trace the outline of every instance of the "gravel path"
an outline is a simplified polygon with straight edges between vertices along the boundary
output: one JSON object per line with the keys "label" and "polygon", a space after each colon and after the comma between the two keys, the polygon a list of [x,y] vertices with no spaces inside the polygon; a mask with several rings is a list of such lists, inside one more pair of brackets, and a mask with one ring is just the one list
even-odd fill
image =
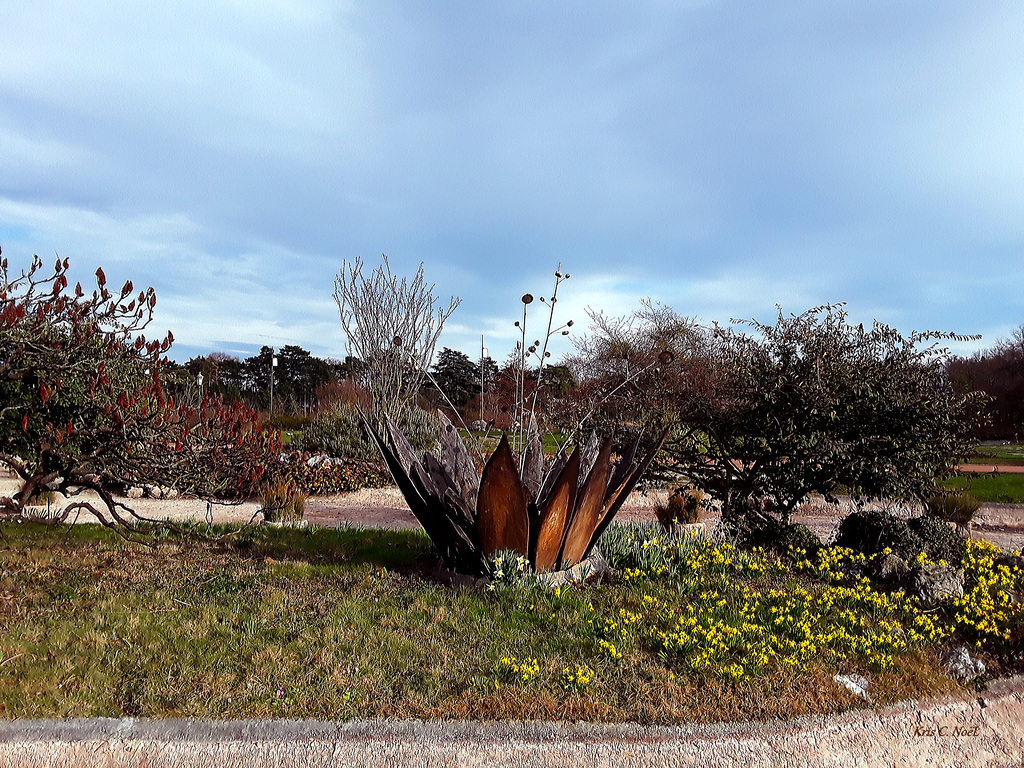
{"label": "gravel path", "polygon": [[[326,527],[350,526],[357,527],[414,529],[420,526],[395,486],[307,499],[304,519],[310,524]],[[142,499],[122,499],[144,518],[223,523],[246,523],[258,516],[259,502],[248,501],[237,504],[208,504],[198,499]],[[1005,504],[983,504],[975,518],[972,535],[988,540],[1007,551],[1024,550],[1024,506]],[[804,505],[795,514],[794,521],[809,526],[824,542],[828,540],[840,520],[852,509],[847,501],[831,506],[821,502]],[[632,493],[615,519],[620,523],[655,520],[654,504],[667,498],[668,491],[656,491],[645,495],[639,492]],[[0,496],[16,492],[17,482],[9,476],[0,478]],[[718,522],[719,516],[713,512],[705,515],[703,519],[710,532]],[[74,521],[81,523],[95,522],[93,516],[83,513]],[[99,501],[95,494],[83,494],[77,498]],[[61,507],[64,501],[54,505]]]}

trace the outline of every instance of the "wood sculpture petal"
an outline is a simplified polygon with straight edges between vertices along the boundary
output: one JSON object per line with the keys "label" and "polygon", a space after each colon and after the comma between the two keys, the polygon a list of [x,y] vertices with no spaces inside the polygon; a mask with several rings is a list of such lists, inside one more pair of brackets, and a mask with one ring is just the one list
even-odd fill
{"label": "wood sculpture petal", "polygon": [[529,529],[526,497],[506,435],[503,435],[498,447],[489,459],[483,470],[477,504],[477,530],[484,556],[489,556],[500,550],[513,550],[526,556],[529,546]]}
{"label": "wood sculpture petal", "polygon": [[666,428],[661,437],[642,460],[632,468],[626,479],[617,491],[610,495],[605,503],[601,518],[584,555],[587,556],[635,486],[643,474],[649,467],[667,439],[670,430]]}
{"label": "wood sculpture petal", "polygon": [[535,426],[532,423],[525,453],[522,482],[527,492],[529,499],[536,499],[541,487],[543,478],[544,460],[542,442]]}
{"label": "wood sculpture petal", "polygon": [[601,446],[598,454],[580,492],[575,511],[566,529],[565,540],[559,560],[559,567],[564,568],[577,564],[584,556],[600,520],[605,498],[605,491],[610,474],[611,440],[607,438]]}
{"label": "wood sculpture petal", "polygon": [[395,452],[402,464],[407,474],[410,472],[412,465],[417,464],[418,460],[416,453],[408,441],[404,434],[394,423],[390,418],[385,417],[385,423],[392,442],[395,448]]}
{"label": "wood sculpture petal", "polygon": [[560,475],[568,460],[568,454],[564,449],[557,454],[542,484],[541,489],[536,497],[538,505],[542,506],[544,501],[550,493],[553,487],[555,482]]}
{"label": "wood sculpture petal", "polygon": [[580,451],[576,450],[572,455],[557,479],[541,510],[539,519],[534,568],[537,572],[551,570],[556,566],[571,513],[575,506],[580,466]]}
{"label": "wood sculpture petal", "polygon": [[460,491],[460,495],[470,509],[474,511],[474,516],[480,481],[475,462],[467,449],[459,432],[455,426],[441,413],[441,463]]}
{"label": "wood sculpture petal", "polygon": [[598,455],[601,443],[595,431],[592,430],[583,449],[581,460],[580,485],[582,490],[582,484],[590,474]]}
{"label": "wood sculpture petal", "polygon": [[442,526],[437,523],[424,495],[416,485],[395,452],[390,448],[365,417],[361,415],[365,428],[387,465],[392,476],[411,510],[439,551],[446,554],[448,546],[448,539]]}

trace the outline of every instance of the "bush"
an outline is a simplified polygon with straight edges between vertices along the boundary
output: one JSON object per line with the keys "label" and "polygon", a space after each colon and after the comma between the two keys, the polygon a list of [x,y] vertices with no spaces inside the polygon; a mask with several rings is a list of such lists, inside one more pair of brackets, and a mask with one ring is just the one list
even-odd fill
{"label": "bush", "polygon": [[966,547],[965,538],[950,526],[948,522],[934,515],[927,514],[908,520],[908,527],[921,539],[924,550],[932,560],[942,560],[951,565],[959,565],[966,553]]}
{"label": "bush", "polygon": [[306,414],[276,414],[266,421],[265,425],[273,429],[290,432],[304,430],[314,420],[314,416]]}
{"label": "bush", "polygon": [[312,453],[323,453],[336,458],[346,458],[370,460],[376,457],[376,449],[366,437],[359,414],[354,405],[347,403],[343,403],[315,415],[303,430],[299,445],[301,450]]}
{"label": "bush", "polygon": [[[353,404],[345,403],[316,415],[304,430],[300,444],[301,450],[312,453],[323,453],[335,458],[377,461],[379,456],[375,447],[366,436],[358,410]],[[416,407],[409,407],[402,411],[397,424],[416,451],[435,451],[440,440],[440,424],[436,416]]]}
{"label": "bush", "polygon": [[839,523],[835,544],[869,556],[881,553],[886,548],[905,560],[910,560],[923,550],[923,543],[919,536],[913,531],[905,520],[883,510],[856,510]]}
{"label": "bush", "polygon": [[930,497],[924,504],[926,513],[945,521],[953,523],[962,528],[967,527],[979,509],[981,502],[968,494],[958,494],[954,493]]}
{"label": "bush", "polygon": [[882,510],[860,510],[844,518],[839,525],[836,545],[849,548],[869,556],[881,553],[886,548],[907,561],[914,560],[922,551],[933,560],[942,560],[954,565],[960,562],[965,552],[965,540],[944,521],[934,515],[926,514],[906,521]]}
{"label": "bush", "polygon": [[324,495],[351,492],[366,488],[385,487],[393,482],[387,469],[380,464],[359,459],[324,460],[310,464],[311,454],[303,452],[284,455],[278,464],[276,472],[278,482],[289,484],[309,495]]}
{"label": "bush", "polygon": [[737,547],[743,549],[763,548],[784,555],[789,553],[790,549],[801,550],[810,558],[814,558],[823,545],[817,535],[806,526],[799,524],[787,524],[773,516],[748,514],[740,519],[725,523],[730,534],[734,537]]}

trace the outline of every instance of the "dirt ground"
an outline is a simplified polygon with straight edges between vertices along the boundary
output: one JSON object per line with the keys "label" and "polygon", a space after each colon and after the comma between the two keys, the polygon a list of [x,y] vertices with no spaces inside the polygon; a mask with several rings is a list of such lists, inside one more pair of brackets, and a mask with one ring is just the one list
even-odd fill
{"label": "dirt ground", "polygon": [[[310,524],[325,527],[351,526],[355,527],[418,528],[419,524],[408,508],[397,488],[389,487],[307,499],[304,519]],[[121,499],[143,518],[205,521],[217,523],[242,523],[260,519],[258,501],[248,501],[237,504],[212,504],[196,499],[144,499]],[[984,504],[975,517],[972,534],[976,538],[983,538],[1008,551],[1024,550],[1024,505]],[[793,521],[807,525],[824,541],[828,541],[838,523],[852,508],[847,501],[833,506],[820,501],[801,506]],[[616,517],[619,523],[655,520],[654,504],[665,499],[667,491],[644,493],[634,492]],[[17,482],[7,472],[0,475],[0,497],[16,492]],[[720,520],[714,512],[704,515],[703,522],[711,532]],[[74,522],[85,523],[96,521],[90,514],[82,513]],[[84,494],[77,499],[99,501],[93,494]],[[62,508],[68,501],[60,497],[53,509]]]}

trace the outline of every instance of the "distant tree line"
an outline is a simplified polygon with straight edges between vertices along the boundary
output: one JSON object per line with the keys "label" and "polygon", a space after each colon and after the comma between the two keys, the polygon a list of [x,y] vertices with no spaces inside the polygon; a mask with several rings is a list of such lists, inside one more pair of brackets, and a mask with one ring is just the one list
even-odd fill
{"label": "distant tree line", "polygon": [[946,370],[951,382],[958,392],[980,391],[986,393],[991,399],[986,423],[979,427],[977,437],[984,439],[1004,439],[1018,442],[1024,433],[1024,324],[1011,334],[1010,338],[997,341],[991,348],[976,353],[968,357],[955,357],[948,362]]}
{"label": "distant tree line", "polygon": [[[309,414],[342,402],[353,402],[368,408],[371,388],[367,379],[369,367],[357,357],[349,356],[343,360],[316,357],[298,345],[287,345],[275,350],[264,345],[258,354],[244,359],[219,352],[193,358],[183,365],[171,365],[176,394],[181,398],[198,401],[202,395],[216,395],[228,401],[239,401],[265,412],[270,411],[271,379],[273,375],[273,413],[280,416]],[[463,352],[445,347],[438,352],[424,382],[414,394],[420,406],[428,410],[441,409],[452,419],[469,422],[481,419],[507,428],[510,417],[514,376],[512,358],[501,367],[490,357],[474,362]],[[544,370],[542,386],[546,398],[564,396],[576,386],[573,375],[566,365],[552,365]],[[528,373],[529,387],[537,387],[537,377],[535,371]],[[279,364],[271,365],[275,355]],[[202,374],[201,388],[198,378]]]}

